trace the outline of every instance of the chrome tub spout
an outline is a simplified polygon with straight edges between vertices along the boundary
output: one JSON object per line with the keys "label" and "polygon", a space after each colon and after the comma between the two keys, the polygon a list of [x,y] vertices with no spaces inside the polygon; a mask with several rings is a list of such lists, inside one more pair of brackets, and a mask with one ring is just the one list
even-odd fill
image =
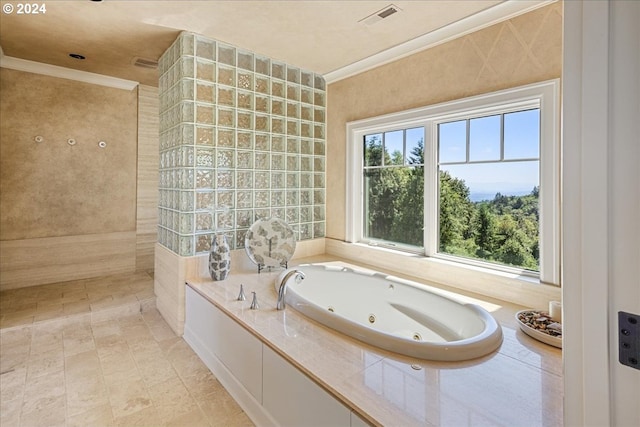
{"label": "chrome tub spout", "polygon": [[290,276],[295,276],[296,283],[298,283],[306,277],[303,272],[299,270],[291,270],[285,275],[280,284],[278,290],[277,307],[276,305],[277,310],[284,310],[286,306],[285,301],[285,297],[288,279],[292,277]]}

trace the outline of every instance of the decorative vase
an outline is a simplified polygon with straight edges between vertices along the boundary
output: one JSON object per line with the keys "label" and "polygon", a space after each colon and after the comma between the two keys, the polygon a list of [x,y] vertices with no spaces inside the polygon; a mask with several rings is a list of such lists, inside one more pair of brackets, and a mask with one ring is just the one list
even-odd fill
{"label": "decorative vase", "polygon": [[230,248],[226,236],[223,234],[217,234],[213,236],[209,256],[209,272],[213,280],[218,281],[225,280],[229,273],[231,264],[231,259]]}

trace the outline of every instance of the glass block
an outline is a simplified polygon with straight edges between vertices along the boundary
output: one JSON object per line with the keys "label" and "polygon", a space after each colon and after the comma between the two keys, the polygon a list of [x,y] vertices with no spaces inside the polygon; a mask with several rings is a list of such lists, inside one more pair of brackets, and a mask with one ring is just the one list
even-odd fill
{"label": "glass block", "polygon": [[316,124],[314,126],[314,138],[324,139],[325,138],[325,134],[324,125]]}
{"label": "glass block", "polygon": [[284,206],[285,202],[285,191],[281,190],[276,190],[278,191],[271,191],[271,205],[274,206]]}
{"label": "glass block", "polygon": [[325,106],[325,93],[320,91],[315,91],[314,94],[314,104],[318,106]]}
{"label": "glass block", "polygon": [[210,105],[202,104],[196,104],[196,124],[202,124],[211,125],[215,124],[215,116],[214,107]]}
{"label": "glass block", "polygon": [[299,222],[299,208],[295,207],[287,207],[286,210],[286,222],[290,224],[294,224]]}
{"label": "glass block", "polygon": [[278,170],[284,170],[285,168],[285,156],[281,154],[272,154],[271,159],[271,169]]}
{"label": "glass block", "polygon": [[236,196],[236,206],[239,208],[249,208],[253,207],[252,191],[237,191]]}
{"label": "glass block", "polygon": [[235,152],[232,150],[223,150],[219,149],[217,152],[217,159],[216,166],[219,168],[235,168],[235,155],[234,157]]}
{"label": "glass block", "polygon": [[284,172],[271,172],[271,184],[272,188],[277,189],[284,188],[285,186],[285,176]]}
{"label": "glass block", "polygon": [[246,132],[238,131],[237,134],[237,147],[243,149],[253,149],[253,133],[251,132]]}
{"label": "glass block", "polygon": [[246,234],[248,230],[244,230],[238,229],[237,231],[236,229],[235,249],[243,249],[245,246],[245,242]]}
{"label": "glass block", "polygon": [[325,206],[323,205],[317,205],[313,207],[313,220],[316,221],[324,221],[325,219]]}
{"label": "glass block", "polygon": [[234,203],[234,198],[235,192],[231,191],[217,190],[217,200],[216,209],[231,209],[235,206]]}
{"label": "glass block", "polygon": [[325,161],[324,157],[315,157],[314,160],[314,171],[319,172],[324,172],[325,170]]}
{"label": "glass block", "polygon": [[315,108],[314,111],[314,121],[324,123],[325,121],[325,112],[324,108]]}
{"label": "glass block", "polygon": [[313,104],[313,90],[309,89],[303,87],[302,89],[301,87],[301,94],[300,101],[304,103],[311,104]]}
{"label": "glass block", "polygon": [[314,85],[315,89],[325,90],[325,80],[323,76],[316,74],[314,76]]}
{"label": "glass block", "polygon": [[179,233],[186,234],[193,233],[194,227],[194,213],[179,213]]}
{"label": "glass block", "polygon": [[187,55],[194,55],[194,35],[186,32],[180,35],[179,54],[180,56]]}
{"label": "glass block", "polygon": [[218,66],[218,75],[217,82],[228,86],[235,86],[235,69],[219,65]]}
{"label": "glass block", "polygon": [[256,72],[265,75],[270,75],[270,60],[271,59],[257,56],[255,58],[255,68],[254,68]]}
{"label": "glass block", "polygon": [[270,149],[270,136],[267,134],[256,133],[255,136],[255,149],[258,150],[269,151]]}
{"label": "glass block", "polygon": [[280,152],[284,152],[286,144],[285,143],[285,138],[282,136],[277,135],[273,135],[271,139],[272,151]]}
{"label": "glass block", "polygon": [[311,222],[312,218],[312,206],[301,206],[300,209],[300,222]]}
{"label": "glass block", "polygon": [[180,173],[180,178],[176,179],[175,183],[181,188],[186,189],[193,189],[195,184],[195,174],[193,169],[183,169],[183,170],[176,171]]}
{"label": "glass block", "polygon": [[216,82],[215,75],[215,65],[213,62],[209,62],[197,60],[196,63],[196,78],[199,80],[203,80],[211,82]]}
{"label": "glass block", "polygon": [[208,188],[206,189],[214,188],[213,175],[213,171],[209,169],[196,169],[196,188],[201,189]]}
{"label": "glass block", "polygon": [[299,123],[297,120],[287,120],[287,135],[296,136],[300,136],[300,132]]}
{"label": "glass block", "polygon": [[178,203],[173,206],[174,208],[178,209],[178,208],[182,211],[194,211],[194,193],[191,191],[181,191],[179,192],[174,192],[179,199]]}
{"label": "glass block", "polygon": [[200,234],[195,236],[196,238],[196,253],[200,253],[207,252],[210,250],[213,234]]}
{"label": "glass block", "polygon": [[308,121],[312,121],[312,110],[311,106],[301,105],[300,109],[301,113],[300,114],[300,119]]}
{"label": "glass block", "polygon": [[252,225],[253,223],[253,211],[251,210],[237,210],[236,213],[236,227],[246,228]]}
{"label": "glass block", "polygon": [[254,212],[255,220],[262,219],[268,219],[270,216],[271,218],[271,210],[269,209],[256,209]]}
{"label": "glass block", "polygon": [[271,217],[278,218],[285,220],[285,209],[283,208],[273,208],[271,211]]}
{"label": "glass block", "polygon": [[271,110],[272,114],[283,116],[285,115],[284,102],[285,101],[275,99],[271,99]]}
{"label": "glass block", "polygon": [[296,138],[287,138],[287,142],[286,151],[289,153],[299,153],[300,149],[300,140]]}
{"label": "glass block", "polygon": [[269,205],[269,192],[267,191],[261,190],[263,191],[258,191],[254,192],[254,207],[260,208],[263,207],[268,207]]}
{"label": "glass block", "polygon": [[193,123],[195,116],[195,110],[193,102],[182,102],[179,107],[180,107],[180,122],[186,122]]}
{"label": "glass block", "polygon": [[313,203],[313,190],[301,190],[300,193],[300,204],[303,205],[312,205]]}
{"label": "glass block", "polygon": [[220,212],[216,212],[216,230],[230,230],[234,228],[234,216],[232,211],[224,211]]}
{"label": "glass block", "polygon": [[308,139],[301,139],[300,144],[300,150],[301,154],[304,154],[309,155],[313,154],[313,141]]}
{"label": "glass block", "polygon": [[287,102],[287,116],[290,117],[298,119],[300,115],[299,112],[299,103],[295,102]]}
{"label": "glass block", "polygon": [[195,192],[195,210],[210,210],[214,208],[214,192],[210,191],[205,192]]}
{"label": "glass block", "polygon": [[285,78],[285,71],[286,69],[285,64],[273,61],[272,60],[271,69],[271,75],[272,77],[284,80]]}
{"label": "glass block", "polygon": [[238,128],[250,130],[253,129],[253,113],[246,112],[242,111],[238,111],[237,114],[237,124]]}
{"label": "glass block", "polygon": [[250,92],[238,91],[237,94],[237,100],[236,104],[238,108],[253,110],[253,94]]}
{"label": "glass block", "polygon": [[263,170],[267,170],[269,169],[270,161],[270,154],[267,152],[256,152],[255,155],[255,169]]}
{"label": "glass block", "polygon": [[312,235],[311,224],[300,224],[299,229],[300,236],[299,239],[302,240],[307,240],[312,238]]}
{"label": "glass block", "polygon": [[194,57],[184,57],[180,59],[178,71],[178,76],[180,80],[186,78],[194,78],[195,71],[194,64]]}
{"label": "glass block", "polygon": [[246,70],[253,71],[254,59],[254,57],[252,53],[239,51],[238,53],[237,64],[238,67]]}
{"label": "glass block", "polygon": [[324,189],[320,189],[318,190],[314,190],[314,198],[313,200],[314,204],[325,204],[325,193]]}
{"label": "glass block", "polygon": [[287,66],[287,79],[289,82],[296,83],[300,83],[300,71],[298,68]]}
{"label": "glass block", "polygon": [[[217,147],[235,147],[235,131],[231,130],[221,129],[217,129]],[[218,122],[220,125],[220,114],[218,117]]]}
{"label": "glass block", "polygon": [[234,188],[234,176],[233,171],[227,171],[217,170],[217,188],[222,189],[230,189]]}
{"label": "glass block", "polygon": [[248,90],[252,90],[254,89],[253,82],[253,74],[248,72],[240,71],[238,71],[237,78],[237,87],[241,89]]}
{"label": "glass block", "polygon": [[312,188],[313,186],[313,181],[312,174],[310,173],[301,173],[300,176],[300,188]]}
{"label": "glass block", "polygon": [[231,106],[231,107],[235,106],[235,89],[221,86],[218,89],[218,104],[222,105]]}
{"label": "glass block", "polygon": [[314,176],[314,187],[317,188],[324,188],[325,186],[325,174],[323,173],[315,173]]}
{"label": "glass block", "polygon": [[299,196],[300,194],[298,190],[287,190],[287,206],[297,206],[298,204]]}
{"label": "glass block", "polygon": [[318,238],[325,237],[325,224],[324,222],[320,222],[318,223],[314,223],[313,226],[313,238]]}
{"label": "glass block", "polygon": [[290,172],[292,173],[287,173],[286,178],[286,184],[287,188],[299,188],[299,174],[295,172]]}
{"label": "glass block", "polygon": [[297,85],[292,84],[288,84],[287,87],[287,99],[292,100],[299,101],[300,97],[299,88]]}
{"label": "glass block", "polygon": [[270,123],[269,116],[264,115],[256,114],[255,119],[255,130],[259,131],[268,132],[270,129]]}
{"label": "glass block", "polygon": [[268,172],[255,172],[255,179],[254,188],[257,189],[266,189],[270,188],[270,173]]}
{"label": "glass block", "polygon": [[206,167],[213,168],[213,149],[199,148],[196,150],[195,161],[195,165],[198,167]]}
{"label": "glass block", "polygon": [[238,151],[237,154],[237,167],[241,169],[251,169],[253,166],[253,152],[251,151]]}
{"label": "glass block", "polygon": [[255,98],[255,110],[259,112],[268,113],[270,112],[269,103],[269,99],[265,96],[260,95],[256,95]]}
{"label": "glass block", "polygon": [[213,227],[213,221],[212,214],[208,212],[202,213],[195,213],[195,232],[206,231],[211,231]]}
{"label": "glass block", "polygon": [[221,44],[218,44],[218,54],[217,61],[228,65],[235,66],[236,64],[236,50],[234,47]]}
{"label": "glass block", "polygon": [[275,117],[271,117],[271,128],[273,133],[283,134],[284,132],[284,123],[285,123],[284,119]]}
{"label": "glass block", "polygon": [[299,157],[296,155],[288,155],[286,159],[287,165],[286,167],[288,171],[298,171],[299,169]]}
{"label": "glass block", "polygon": [[325,153],[325,142],[321,140],[318,140],[314,141],[314,154],[317,155],[324,155]]}
{"label": "glass block", "polygon": [[221,126],[231,127],[235,127],[235,114],[234,110],[221,108],[218,108],[218,124]]}
{"label": "glass block", "polygon": [[196,56],[212,61],[215,60],[215,47],[216,49],[215,43],[213,40],[200,37],[196,37]]}
{"label": "glass block", "polygon": [[300,135],[303,137],[307,138],[311,138],[313,137],[312,132],[312,127],[310,123],[306,122],[301,122],[300,127]]}
{"label": "glass block", "polygon": [[253,188],[253,171],[236,171],[236,187],[240,189],[249,189]]}
{"label": "glass block", "polygon": [[208,103],[212,103],[212,104],[216,102],[215,90],[215,86],[213,84],[209,84],[202,82],[198,81],[196,85],[196,101],[204,102]]}
{"label": "glass block", "polygon": [[194,246],[193,242],[194,238],[191,236],[179,236],[179,248],[178,253],[182,256],[190,256],[194,255]]}
{"label": "glass block", "polygon": [[301,156],[300,161],[300,170],[304,172],[308,172],[312,171],[312,161],[311,157]]}
{"label": "glass block", "polygon": [[284,98],[285,94],[285,86],[283,82],[276,81],[272,81],[271,84],[271,95],[279,97]]}
{"label": "glass block", "polygon": [[266,78],[258,76],[256,76],[255,79],[255,91],[258,92],[265,94],[269,94],[270,92],[270,87],[269,80]]}
{"label": "glass block", "polygon": [[[190,79],[185,79],[180,82],[179,86],[174,87],[179,90],[179,100],[194,100],[194,80]],[[178,100],[172,99],[176,102]]]}
{"label": "glass block", "polygon": [[301,70],[301,74],[300,83],[305,86],[309,87],[313,87],[314,83],[314,79],[313,74],[312,72],[302,71]]}

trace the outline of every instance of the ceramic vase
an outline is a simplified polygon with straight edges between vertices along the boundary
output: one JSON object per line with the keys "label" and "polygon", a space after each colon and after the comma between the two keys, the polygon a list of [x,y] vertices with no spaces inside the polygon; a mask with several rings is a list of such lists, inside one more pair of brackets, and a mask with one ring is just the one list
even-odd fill
{"label": "ceramic vase", "polygon": [[225,280],[229,273],[231,264],[231,257],[230,248],[226,236],[223,234],[215,234],[213,237],[209,255],[209,272],[212,279],[216,281]]}

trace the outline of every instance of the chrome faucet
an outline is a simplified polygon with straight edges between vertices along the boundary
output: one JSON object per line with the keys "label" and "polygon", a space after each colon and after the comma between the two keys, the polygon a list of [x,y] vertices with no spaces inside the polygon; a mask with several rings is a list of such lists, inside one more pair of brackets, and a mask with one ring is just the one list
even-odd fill
{"label": "chrome faucet", "polygon": [[277,310],[284,310],[286,306],[285,301],[285,297],[288,279],[292,276],[295,276],[296,283],[298,283],[305,278],[305,274],[299,270],[291,270],[285,275],[280,284],[278,290],[277,307],[276,305]]}

